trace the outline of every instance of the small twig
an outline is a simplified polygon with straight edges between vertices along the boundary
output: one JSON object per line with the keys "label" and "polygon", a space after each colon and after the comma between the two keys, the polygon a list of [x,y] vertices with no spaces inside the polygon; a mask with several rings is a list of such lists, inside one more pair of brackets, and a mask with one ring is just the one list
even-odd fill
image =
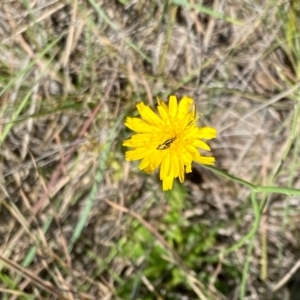
{"label": "small twig", "polygon": [[56,290],[58,289],[50,283],[41,279],[41,278],[32,273],[13,261],[4,257],[0,255],[0,261],[1,259],[4,263],[12,268],[20,274],[28,278],[42,289],[51,293],[56,296],[61,300],[69,300],[66,298]]}
{"label": "small twig", "polygon": [[300,267],[300,258],[296,263],[291,269],[278,283],[273,286],[272,291],[275,292],[281,288],[284,285],[288,282],[293,275],[293,274],[297,272],[297,271]]}

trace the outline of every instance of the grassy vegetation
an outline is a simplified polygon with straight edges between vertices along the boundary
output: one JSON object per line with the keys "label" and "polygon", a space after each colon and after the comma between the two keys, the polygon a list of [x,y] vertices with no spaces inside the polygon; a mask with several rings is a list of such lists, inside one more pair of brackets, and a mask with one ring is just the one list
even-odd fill
{"label": "grassy vegetation", "polygon": [[[16,1],[1,2],[0,25],[0,143],[1,147],[0,200],[0,298],[5,300],[20,299],[101,299],[171,300],[300,299],[299,221],[300,217],[300,16],[298,1],[187,1],[108,0]],[[163,193],[158,175],[146,175],[138,169],[138,164],[125,162],[122,142],[131,135],[124,125],[125,116],[137,116],[136,105],[140,100],[155,109],[157,95],[166,100],[170,94],[193,97],[201,117],[198,124],[218,128],[218,137],[209,143],[216,158],[216,167],[195,166],[182,185],[176,182],[172,191]]]}

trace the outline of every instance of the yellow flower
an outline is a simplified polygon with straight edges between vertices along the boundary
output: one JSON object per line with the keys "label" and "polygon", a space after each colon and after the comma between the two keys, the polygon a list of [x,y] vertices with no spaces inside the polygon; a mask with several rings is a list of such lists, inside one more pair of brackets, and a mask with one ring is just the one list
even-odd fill
{"label": "yellow flower", "polygon": [[193,161],[202,164],[212,165],[215,161],[215,157],[205,157],[200,154],[198,148],[210,151],[210,147],[201,139],[211,139],[216,137],[216,129],[209,127],[197,128],[195,107],[193,99],[185,96],[181,100],[178,105],[176,96],[169,96],[169,107],[158,97],[158,115],[149,107],[142,102],[137,104],[137,108],[142,119],[128,117],[124,123],[127,127],[136,132],[130,139],[124,141],[123,145],[129,147],[136,148],[126,152],[126,161],[142,160],[138,168],[148,173],[151,173],[160,166],[160,178],[163,182],[163,190],[170,190],[173,186],[173,179],[179,177],[181,184],[184,180],[184,174],[192,171],[191,165]]}

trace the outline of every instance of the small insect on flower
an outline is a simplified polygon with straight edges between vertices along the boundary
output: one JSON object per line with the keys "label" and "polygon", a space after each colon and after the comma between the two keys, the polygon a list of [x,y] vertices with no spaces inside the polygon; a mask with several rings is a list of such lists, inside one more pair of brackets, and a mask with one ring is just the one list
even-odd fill
{"label": "small insect on flower", "polygon": [[157,147],[157,150],[164,150],[170,148],[170,147],[173,142],[174,140],[175,142],[176,137],[169,139],[164,142]]}
{"label": "small insect on flower", "polygon": [[[202,156],[198,149],[203,149],[210,152],[210,148],[203,140],[208,140],[216,137],[216,129],[209,127],[204,127],[200,128],[197,126],[196,107],[193,99],[185,96],[178,102],[176,96],[169,96],[169,105],[166,105],[162,100],[158,98],[158,115],[149,107],[142,102],[137,104],[137,108],[142,118],[134,118],[128,117],[125,122],[126,126],[136,133],[130,139],[124,140],[123,145],[134,149],[125,152],[126,161],[141,160],[139,168],[147,173],[151,173],[160,167],[160,178],[163,183],[163,190],[168,190],[172,189],[174,179],[179,177],[180,182],[183,182],[185,174],[192,171],[192,162],[210,165],[214,164],[215,158],[211,157]],[[164,141],[161,145],[158,141]],[[166,151],[156,151],[158,150],[168,150]]]}

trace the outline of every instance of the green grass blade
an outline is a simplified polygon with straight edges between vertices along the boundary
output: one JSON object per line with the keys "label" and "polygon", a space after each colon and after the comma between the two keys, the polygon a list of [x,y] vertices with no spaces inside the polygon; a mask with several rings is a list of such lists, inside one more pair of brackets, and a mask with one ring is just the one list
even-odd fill
{"label": "green grass blade", "polygon": [[[23,110],[26,106],[35,88],[35,83],[33,86],[27,93],[19,105],[16,109],[16,110],[12,115],[9,123],[6,124],[0,137],[0,147],[14,125],[17,120],[18,117]],[[41,72],[37,80],[37,81],[43,76],[47,69],[48,64],[45,69]],[[50,59],[49,63],[49,65],[54,57],[54,56]],[[28,68],[27,66],[26,70]]]}
{"label": "green grass blade", "polygon": [[111,130],[110,134],[101,154],[100,161],[99,159],[99,164],[94,183],[91,189],[84,207],[79,220],[76,225],[71,239],[71,243],[70,247],[71,249],[74,243],[79,237],[87,221],[89,215],[93,206],[95,197],[96,196],[97,188],[102,180],[103,178],[103,172],[107,166],[108,157],[111,150],[111,146],[116,136],[117,131],[116,131],[120,123],[124,116],[122,114],[117,120],[114,126]]}
{"label": "green grass blade", "polygon": [[61,35],[46,47],[43,51],[39,53],[35,59],[25,68],[18,73],[0,92],[0,97],[14,84],[17,80],[27,72],[35,65],[38,60],[51,50],[53,46],[59,42],[64,35],[65,34],[61,34]]}

